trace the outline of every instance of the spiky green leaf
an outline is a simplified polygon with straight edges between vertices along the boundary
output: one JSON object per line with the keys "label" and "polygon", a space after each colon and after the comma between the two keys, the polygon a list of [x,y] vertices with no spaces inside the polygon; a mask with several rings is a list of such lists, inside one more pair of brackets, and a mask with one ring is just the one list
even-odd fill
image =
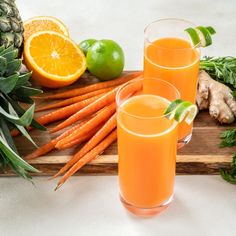
{"label": "spiky green leaf", "polygon": [[13,50],[14,50],[14,46],[12,45],[8,46],[10,47],[4,47],[3,45],[3,50],[0,51],[0,56],[2,56],[2,55],[7,53]]}
{"label": "spiky green leaf", "polygon": [[9,109],[10,113],[6,112],[1,106],[0,108],[0,114],[3,114],[1,115],[10,122],[17,125],[24,126],[29,126],[31,123],[33,118],[35,106],[35,104],[34,104],[20,117],[13,113],[13,107],[9,105]]}
{"label": "spiky green leaf", "polygon": [[18,54],[18,50],[16,49],[15,49],[11,51],[1,55],[1,57],[4,57],[7,61],[11,61],[16,58]]}
{"label": "spiky green leaf", "polygon": [[9,129],[9,128],[6,121],[3,119],[4,118],[0,116],[0,125],[1,131],[0,131],[2,136],[15,153],[19,154],[18,153],[18,152],[15,145],[10,132]]}
{"label": "spiky green leaf", "polygon": [[25,170],[32,172],[40,172],[32,166],[30,165],[18,155],[13,151],[1,136],[0,137],[0,148],[1,150],[14,165],[14,166],[18,166],[24,169]]}
{"label": "spiky green leaf", "polygon": [[0,45],[0,56],[3,51],[4,51],[5,47],[3,44],[1,47]]}
{"label": "spiky green leaf", "polygon": [[30,78],[32,74],[32,72],[26,72],[28,73],[24,73],[20,75],[19,76],[19,80],[17,81],[17,85],[16,83],[15,89],[17,89],[24,85],[27,86],[29,86],[27,83]]}
{"label": "spiky green leaf", "polygon": [[[17,113],[19,116],[23,115],[25,111],[16,101],[12,100],[9,96],[5,95],[6,96],[8,97],[8,101],[10,102],[14,109]],[[33,127],[40,130],[45,131],[48,129],[44,126],[40,124],[34,119],[33,118],[31,125]]]}
{"label": "spiky green leaf", "polygon": [[13,94],[14,99],[15,99],[20,102],[28,104],[34,104],[34,100],[29,97],[24,97],[18,96]]}
{"label": "spiky green leaf", "polygon": [[4,57],[0,56],[0,74],[1,76],[4,75],[5,71],[6,73],[7,65],[7,61]]}
{"label": "spiky green leaf", "polygon": [[19,71],[22,63],[22,60],[20,59],[15,59],[11,61],[7,63],[6,73],[5,71],[6,76],[9,76],[13,74],[14,73]]}
{"label": "spiky green leaf", "polygon": [[12,91],[15,87],[19,78],[19,75],[18,74],[14,74],[10,76],[3,78],[5,77],[0,77],[0,91],[3,93],[7,94],[11,92],[12,92]]}
{"label": "spiky green leaf", "polygon": [[42,93],[42,90],[30,87],[25,86],[21,86],[20,88],[14,91],[14,95],[15,94],[19,97],[29,97],[37,95]]}

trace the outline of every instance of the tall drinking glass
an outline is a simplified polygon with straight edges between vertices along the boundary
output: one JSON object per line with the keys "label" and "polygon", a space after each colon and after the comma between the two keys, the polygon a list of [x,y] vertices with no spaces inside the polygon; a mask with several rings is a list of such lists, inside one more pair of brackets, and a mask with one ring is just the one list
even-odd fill
{"label": "tall drinking glass", "polygon": [[[177,122],[173,120],[168,119],[164,112],[170,103],[180,97],[178,90],[171,84],[162,80],[151,78],[137,79],[129,82],[122,86],[116,94],[117,109],[118,154],[119,156],[118,170],[121,202],[128,210],[137,215],[144,216],[148,216],[156,214],[165,209],[172,200],[175,175],[177,140]],[[155,86],[150,87],[150,83]]]}
{"label": "tall drinking glass", "polygon": [[[191,27],[195,27],[195,25],[185,20],[177,19],[161,19],[150,24],[146,27],[145,32],[144,64],[144,77],[157,77],[167,81],[174,85],[179,90],[182,99],[195,103],[198,79],[199,68],[200,52],[199,50],[193,47],[187,33],[185,31],[186,28]],[[190,141],[192,134],[192,125],[188,125],[184,122],[179,126],[178,137],[178,147],[182,146]]]}

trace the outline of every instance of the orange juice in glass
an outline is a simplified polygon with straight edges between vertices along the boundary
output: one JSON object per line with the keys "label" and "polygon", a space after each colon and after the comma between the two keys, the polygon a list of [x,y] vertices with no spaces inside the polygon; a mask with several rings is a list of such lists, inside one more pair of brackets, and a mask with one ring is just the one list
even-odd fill
{"label": "orange juice in glass", "polygon": [[[129,82],[122,86],[116,95],[117,109],[118,154],[119,156],[118,170],[121,202],[131,212],[140,216],[149,216],[159,213],[166,208],[172,199],[173,193],[175,174],[176,159],[177,139],[177,122],[173,120],[168,119],[164,112],[170,103],[180,97],[178,90],[171,84],[162,80],[151,78],[145,80],[141,79],[137,79]],[[149,82],[156,86],[150,88]]]}
{"label": "orange juice in glass", "polygon": [[[196,26],[187,21],[178,19],[161,19],[150,24],[146,27],[145,32],[144,64],[144,77],[154,77],[161,78],[171,83],[179,90],[182,99],[195,103],[198,79],[200,54],[199,50],[193,47],[187,33],[185,31],[186,28]],[[178,147],[181,147],[190,141],[192,133],[192,125],[188,125],[185,123],[179,124],[178,139]]]}

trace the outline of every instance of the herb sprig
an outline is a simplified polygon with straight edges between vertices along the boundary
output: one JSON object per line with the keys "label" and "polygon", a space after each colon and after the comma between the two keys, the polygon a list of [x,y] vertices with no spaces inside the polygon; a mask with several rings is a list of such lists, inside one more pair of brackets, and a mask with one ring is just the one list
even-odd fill
{"label": "herb sprig", "polygon": [[231,168],[230,170],[226,170],[222,169],[221,168],[220,173],[223,179],[232,184],[236,184],[236,153],[235,151],[232,162],[231,163]]}
{"label": "herb sprig", "polygon": [[200,61],[200,69],[204,70],[214,79],[220,82],[228,85],[232,88],[236,89],[236,58],[234,57],[228,56],[226,57],[216,57],[218,58],[212,57],[203,57],[205,58]]}
{"label": "herb sprig", "polygon": [[[223,132],[220,134],[221,142],[219,146],[222,148],[225,147],[231,147],[236,145],[236,128],[232,128],[234,129],[227,130]],[[236,184],[236,152],[235,152],[232,159],[231,166],[230,170],[220,169],[220,173],[223,179],[232,184]]]}
{"label": "herb sprig", "polygon": [[221,142],[219,146],[222,148],[225,147],[231,147],[236,145],[236,128],[232,129],[230,129],[225,131],[220,134]]}

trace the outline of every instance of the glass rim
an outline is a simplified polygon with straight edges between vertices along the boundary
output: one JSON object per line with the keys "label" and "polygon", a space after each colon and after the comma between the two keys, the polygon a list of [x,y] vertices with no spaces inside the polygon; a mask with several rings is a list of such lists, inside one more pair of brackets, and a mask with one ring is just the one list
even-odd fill
{"label": "glass rim", "polygon": [[[167,116],[172,112],[169,112],[169,113],[157,116],[147,117],[139,116],[131,114],[128,112],[123,110],[121,111],[130,117],[132,117],[136,119],[142,120],[146,119],[145,120],[159,119]],[[120,109],[121,104],[119,105],[118,103],[119,99],[118,97],[122,90],[123,89],[128,85],[135,82],[140,81],[144,81],[144,77],[140,78],[137,78],[129,81],[120,86],[116,94],[116,104],[119,109]],[[145,79],[154,80],[159,81],[167,85],[173,89],[174,89],[178,97],[175,99],[179,99],[181,97],[180,93],[176,87],[170,83],[164,80],[158,78],[150,77],[145,77]],[[169,100],[163,97],[162,97],[165,101],[166,100],[170,101]],[[158,96],[158,95],[151,94],[154,96]],[[162,96],[159,96],[160,97]]]}
{"label": "glass rim", "polygon": [[180,18],[173,18],[169,17],[171,18],[161,18],[150,23],[145,27],[144,32],[144,38],[145,42],[147,42],[152,45],[156,47],[156,48],[160,48],[164,50],[170,50],[179,51],[183,51],[195,49],[199,51],[200,53],[200,48],[197,48],[198,45],[192,46],[191,44],[191,48],[185,48],[169,49],[164,47],[158,46],[157,46],[152,42],[149,40],[147,33],[148,35],[147,31],[149,27],[156,23],[167,21],[178,21],[187,23],[193,26],[194,27],[198,26],[197,25],[190,21]]}

